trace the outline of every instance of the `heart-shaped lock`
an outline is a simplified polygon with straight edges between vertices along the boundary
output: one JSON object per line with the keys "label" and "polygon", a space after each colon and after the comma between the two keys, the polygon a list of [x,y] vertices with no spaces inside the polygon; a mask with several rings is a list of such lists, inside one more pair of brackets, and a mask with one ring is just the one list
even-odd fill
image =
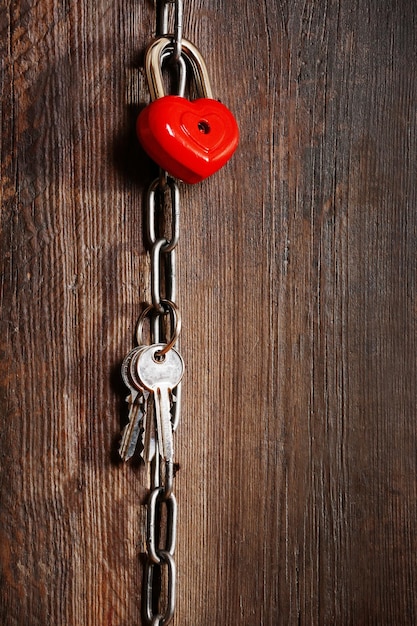
{"label": "heart-shaped lock", "polygon": [[187,183],[197,183],[213,174],[227,162],[237,148],[239,137],[238,127],[234,116],[226,106],[212,98],[206,67],[199,51],[188,41],[182,40],[182,50],[191,65],[201,97],[191,102],[182,96],[164,95],[161,69],[163,54],[173,45],[169,38],[159,38],[150,45],[145,57],[145,69],[153,101],[142,111],[137,120],[137,134],[144,149],[155,162],[172,176],[180,179]]}
{"label": "heart-shaped lock", "polygon": [[154,101],[143,110],[137,121],[137,134],[144,149],[155,162],[174,177],[182,180],[187,183],[197,183],[219,170],[229,159],[236,149],[238,142],[238,128],[234,117],[228,108],[214,99],[200,98],[191,102],[180,96],[166,96]]}

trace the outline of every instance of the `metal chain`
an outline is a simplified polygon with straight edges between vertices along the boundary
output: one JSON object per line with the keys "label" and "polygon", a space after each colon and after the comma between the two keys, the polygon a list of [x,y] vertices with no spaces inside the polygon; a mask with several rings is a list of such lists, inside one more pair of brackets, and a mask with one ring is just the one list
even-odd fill
{"label": "metal chain", "polygon": [[177,64],[180,60],[182,47],[183,15],[183,4],[182,0],[157,0],[157,16],[156,33],[157,37],[162,37],[168,35],[169,25],[169,6],[174,4],[174,32],[172,37],[174,46],[173,59]]}
{"label": "metal chain", "polygon": [[[143,415],[146,419],[144,446],[146,459],[152,459],[150,467],[150,492],[147,504],[146,557],[144,580],[143,611],[145,622],[148,626],[168,626],[174,617],[176,593],[176,570],[174,557],[177,531],[177,502],[173,492],[174,470],[172,436],[170,425],[175,432],[180,419],[181,387],[179,383],[172,391],[172,400],[165,395],[163,404],[153,401],[154,419],[151,423],[153,430],[148,431],[149,414],[146,406]],[[180,196],[177,181],[161,168],[158,176],[150,185],[147,196],[146,224],[151,266],[150,286],[151,302],[142,313],[137,326],[138,345],[142,346],[145,320],[150,320],[150,341],[153,345],[152,359],[162,361],[176,355],[181,361],[181,375],[171,381],[172,386],[181,379],[183,368],[182,357],[175,351],[169,353],[177,344],[181,329],[181,317],[176,302],[176,284],[177,280],[176,253],[180,232]],[[156,37],[147,48],[144,59],[144,69],[152,102],[166,96],[184,96],[188,84],[191,96],[195,90],[199,98],[213,99],[207,69],[201,54],[194,45],[183,37],[183,0],[155,0],[156,16]],[[189,183],[198,182],[212,173],[209,169],[203,172],[191,169],[162,145],[159,153],[156,135],[149,132],[149,116],[140,113],[137,128],[139,139],[147,152],[179,179]],[[231,139],[224,158],[228,158],[237,145],[238,131],[232,114],[228,111],[225,120],[231,120]],[[207,134],[211,131],[210,124],[197,118],[194,130]],[[175,132],[166,123],[166,119],[156,116],[153,121],[175,138]],[[163,108],[165,104],[179,103],[179,98],[168,98],[163,102],[153,102],[153,111]],[[168,379],[164,385],[146,387],[151,391],[168,392]],[[181,152],[177,143],[173,143],[173,152]],[[193,153],[201,159],[196,149],[191,149]],[[124,376],[129,384],[129,370]],[[128,355],[126,363],[136,357]],[[214,101],[222,110],[226,107]],[[188,133],[186,123],[183,132]],[[216,141],[217,131],[212,136]],[[170,34],[170,23],[173,27]]]}
{"label": "metal chain", "polygon": [[[149,316],[151,324],[151,343],[165,343],[159,354],[163,354],[177,344],[181,326],[181,318],[175,301],[176,295],[176,249],[179,238],[179,223],[180,207],[178,183],[162,171],[160,177],[151,183],[147,197],[147,233],[150,246],[151,270],[151,294],[152,302],[143,313],[138,323],[138,344],[142,343],[143,326],[145,318]],[[174,468],[172,462],[162,461],[156,444],[156,450],[151,465],[151,489],[147,505],[147,557],[144,580],[145,591],[144,598],[144,615],[147,624],[151,626],[165,626],[172,621],[175,607],[176,585],[176,571],[174,557],[176,541],[177,513],[177,505],[173,489]],[[180,417],[181,388],[179,384],[173,391],[172,428],[176,430]],[[169,233],[163,232],[166,225],[169,229]]]}
{"label": "metal chain", "polygon": [[[138,344],[142,343],[143,324],[146,317],[150,318],[151,343],[166,343],[160,354],[177,345],[181,326],[181,318],[175,301],[177,276],[176,261],[176,249],[179,240],[180,196],[177,182],[164,171],[160,170],[159,177],[152,182],[148,190],[146,217],[147,236],[150,247],[151,271],[151,304],[143,313],[138,324]],[[176,544],[177,514],[177,504],[173,489],[174,467],[172,462],[161,461],[157,444],[150,470],[150,492],[147,504],[147,525],[146,536],[147,556],[144,575],[144,619],[149,626],[167,626],[173,620],[176,597],[176,570],[174,556]],[[158,0],[157,6],[156,36],[168,35],[169,6],[174,5],[174,29],[172,53],[164,55],[161,61],[167,60],[177,67],[178,94],[183,95],[186,78],[186,66],[181,56],[183,7],[182,0]],[[176,430],[180,419],[181,387],[180,383],[173,391],[172,428]]]}

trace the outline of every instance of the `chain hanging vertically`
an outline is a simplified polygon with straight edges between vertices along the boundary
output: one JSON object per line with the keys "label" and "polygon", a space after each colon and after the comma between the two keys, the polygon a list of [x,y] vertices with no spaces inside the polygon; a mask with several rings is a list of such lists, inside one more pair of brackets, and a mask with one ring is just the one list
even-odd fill
{"label": "chain hanging vertically", "polygon": [[[146,551],[143,598],[143,616],[147,626],[167,626],[174,617],[176,594],[176,569],[174,557],[177,531],[177,502],[173,492],[174,474],[174,454],[173,435],[179,423],[181,400],[181,382],[184,366],[178,350],[178,341],[181,330],[181,317],[176,301],[176,253],[180,232],[180,197],[177,179],[190,183],[195,183],[214,173],[230,158],[237,146],[238,132],[236,121],[228,109],[212,97],[206,66],[198,49],[183,37],[183,0],[156,0],[156,37],[147,48],[144,65],[152,102],[140,114],[137,125],[138,136],[144,148],[159,166],[159,175],[149,186],[146,203],[146,227],[151,266],[150,287],[151,302],[142,312],[137,325],[137,346],[124,358],[121,375],[129,390],[129,421],[123,431],[119,452],[124,460],[131,459],[141,441],[141,456],[150,468],[150,490],[147,506]],[[185,98],[186,84],[193,80],[200,98],[191,102]],[[175,94],[164,95],[163,65],[169,75],[168,84],[176,86]],[[144,325],[149,320],[150,345],[144,342]],[[169,23],[173,21],[173,34],[169,33]]]}
{"label": "chain hanging vertically", "polygon": [[[161,476],[159,453],[153,457],[151,472],[151,489],[148,502],[147,521],[147,560],[145,568],[145,617],[148,624],[164,626],[170,623],[174,615],[176,598],[176,571],[174,555],[176,541],[177,509],[176,499],[173,490],[173,482],[174,472],[173,463],[169,461],[165,462],[165,470]],[[176,249],[179,238],[180,199],[178,184],[161,168],[159,178],[152,183],[148,191],[147,202],[147,228],[149,244],[152,245],[151,260],[152,303],[156,313],[152,330],[152,343],[159,343],[164,330],[160,323],[160,314],[166,314],[162,304],[160,268],[163,267],[163,279],[165,291],[165,300],[174,303],[176,296]],[[182,17],[182,0],[175,0],[175,29],[174,50],[172,57],[173,62],[180,63],[181,51]],[[152,604],[155,600],[154,579],[157,569],[159,581],[163,578],[161,568],[166,570],[168,578],[164,611],[161,616],[161,598],[157,599],[155,608]],[[159,545],[160,530],[157,524],[163,517],[155,511],[158,506],[166,506],[166,544],[162,550]],[[172,427],[174,431],[178,425],[180,413],[181,389],[180,383],[174,392],[175,398],[172,410]],[[165,217],[168,208],[167,204],[171,204],[171,236],[163,237],[158,228]],[[156,33],[160,36],[167,34],[168,22],[168,2],[162,2],[164,12],[162,27],[164,32]],[[157,588],[161,589],[161,582]]]}

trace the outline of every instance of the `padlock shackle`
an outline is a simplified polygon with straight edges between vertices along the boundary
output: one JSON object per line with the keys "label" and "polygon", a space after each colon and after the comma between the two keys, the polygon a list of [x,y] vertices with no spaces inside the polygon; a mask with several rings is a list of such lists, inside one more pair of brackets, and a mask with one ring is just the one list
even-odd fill
{"label": "padlock shackle", "polygon": [[[172,39],[165,37],[159,37],[152,42],[148,47],[145,54],[145,72],[147,77],[151,99],[152,101],[165,96],[162,75],[162,64],[164,53],[168,48],[174,49]],[[211,87],[206,65],[200,51],[192,43],[185,39],[182,39],[182,54],[190,64],[200,97],[205,98],[213,98]],[[157,60],[157,72],[155,66],[155,60]]]}

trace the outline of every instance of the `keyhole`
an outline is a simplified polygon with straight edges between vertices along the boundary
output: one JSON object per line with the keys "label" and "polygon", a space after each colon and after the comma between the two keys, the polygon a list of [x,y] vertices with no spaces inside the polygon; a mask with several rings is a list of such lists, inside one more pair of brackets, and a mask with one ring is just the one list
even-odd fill
{"label": "keyhole", "polygon": [[205,120],[201,120],[200,122],[199,120],[198,127],[199,131],[204,134],[208,134],[210,131],[210,125]]}

